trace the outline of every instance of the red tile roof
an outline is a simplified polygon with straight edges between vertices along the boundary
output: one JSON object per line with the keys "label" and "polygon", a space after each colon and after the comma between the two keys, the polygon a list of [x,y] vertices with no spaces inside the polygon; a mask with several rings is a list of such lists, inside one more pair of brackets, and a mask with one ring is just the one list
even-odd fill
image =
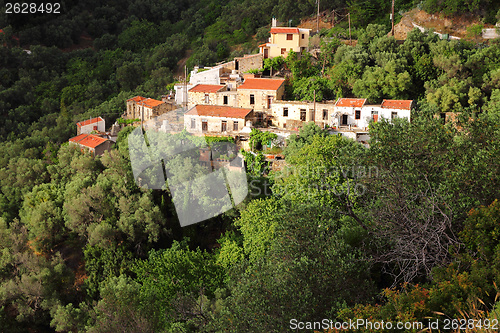
{"label": "red tile roof", "polygon": [[102,121],[103,123],[104,121],[104,119],[100,117],[95,117],[97,118],[94,118],[83,121],[77,123],[77,126],[80,127],[88,125],[97,123]]}
{"label": "red tile roof", "polygon": [[383,100],[381,104],[382,109],[383,108],[392,109],[399,109],[410,110],[413,100]]}
{"label": "red tile roof", "polygon": [[164,102],[149,98],[148,98],[139,102],[138,104],[141,105],[152,108],[157,106],[163,104]]}
{"label": "red tile roof", "polygon": [[340,98],[335,105],[335,106],[342,107],[361,107],[365,104],[366,100],[366,99],[346,98]]}
{"label": "red tile roof", "polygon": [[215,93],[219,91],[220,89],[224,88],[224,85],[217,85],[201,84],[197,84],[197,85],[190,89],[189,92],[196,92],[211,93]]}
{"label": "red tile roof", "polygon": [[139,102],[146,99],[145,97],[140,96],[136,96],[127,100],[128,101],[132,101]]}
{"label": "red tile roof", "polygon": [[71,142],[77,143],[86,147],[90,148],[94,148],[98,146],[107,141],[107,139],[103,138],[90,134],[81,134],[77,136],[70,139],[68,140]]}
{"label": "red tile roof", "polygon": [[293,34],[297,34],[299,33],[299,29],[297,28],[276,27],[272,27],[270,32],[273,33],[285,33],[289,34],[289,33]]}
{"label": "red tile roof", "polygon": [[244,119],[253,109],[239,108],[227,106],[207,105],[197,105],[184,115],[201,116],[219,117],[228,118],[240,118]]}
{"label": "red tile roof", "polygon": [[244,81],[244,83],[237,88],[238,90],[243,89],[247,89],[268,90],[276,90],[280,88],[281,86],[285,81],[284,79],[276,79],[256,78],[249,78]]}

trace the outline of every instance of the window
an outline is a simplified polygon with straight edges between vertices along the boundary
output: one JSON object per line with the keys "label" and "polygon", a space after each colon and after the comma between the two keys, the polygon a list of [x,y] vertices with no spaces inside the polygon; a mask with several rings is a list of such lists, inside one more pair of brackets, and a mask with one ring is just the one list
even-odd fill
{"label": "window", "polygon": [[287,34],[286,39],[287,40],[293,40],[293,34]]}
{"label": "window", "polygon": [[397,118],[397,112],[391,112],[391,119],[393,119]]}
{"label": "window", "polygon": [[238,121],[234,121],[233,124],[233,131],[237,131],[239,130]]}
{"label": "window", "polygon": [[286,52],[286,48],[281,48],[281,53],[283,56]]}
{"label": "window", "polygon": [[359,110],[355,110],[355,119],[358,120],[362,117],[359,116],[361,115],[361,111]]}
{"label": "window", "polygon": [[228,104],[228,96],[223,96],[223,104],[226,105]]}
{"label": "window", "polygon": [[222,121],[221,127],[221,131],[224,132],[228,131],[227,130],[227,121]]}
{"label": "window", "polygon": [[306,121],[306,111],[305,109],[301,109],[300,112],[300,120],[302,121]]}
{"label": "window", "polygon": [[96,131],[98,130],[98,126],[93,126],[93,130]]}
{"label": "window", "polygon": [[304,39],[305,37],[304,33],[303,35],[302,33],[301,38]]}
{"label": "window", "polygon": [[289,108],[285,107],[283,109],[283,117],[288,117],[288,109]]}
{"label": "window", "polygon": [[328,120],[328,111],[327,109],[323,109],[323,120]]}
{"label": "window", "polygon": [[252,93],[250,96],[250,105],[254,105],[255,103],[255,97]]}
{"label": "window", "polygon": [[204,99],[205,97],[205,104],[208,104],[209,102],[209,94],[205,94]]}
{"label": "window", "polygon": [[208,124],[207,120],[202,120],[202,130],[203,132],[207,132],[208,130]]}
{"label": "window", "polygon": [[193,117],[191,120],[191,127],[193,130],[196,126],[196,121]]}
{"label": "window", "polygon": [[378,111],[373,111],[371,112],[373,121],[376,122],[378,121]]}

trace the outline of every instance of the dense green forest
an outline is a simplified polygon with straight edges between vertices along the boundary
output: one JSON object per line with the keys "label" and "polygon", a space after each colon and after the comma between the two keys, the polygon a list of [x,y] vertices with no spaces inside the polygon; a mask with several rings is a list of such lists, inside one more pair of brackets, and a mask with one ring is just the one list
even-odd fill
{"label": "dense green forest", "polygon": [[[370,124],[370,148],[331,134],[310,123],[289,139],[284,153],[288,167],[282,171],[267,173],[261,153],[246,165],[251,192],[243,204],[220,216],[192,226],[180,228],[169,191],[139,189],[133,179],[128,148],[129,127],[121,131],[115,149],[96,159],[65,144],[76,132],[75,122],[99,114],[110,124],[124,112],[126,99],[138,95],[160,98],[177,78],[179,60],[187,59],[187,67],[212,64],[257,50],[256,46],[267,37],[271,17],[294,24],[316,12],[316,1],[295,0],[165,1],[117,0],[104,3],[93,1],[64,1],[60,15],[6,15],[0,0],[0,132],[0,332],[289,332],[291,320],[314,321],[328,318],[336,322],[359,318],[392,321],[456,318],[491,319],[500,317],[500,261],[500,42],[478,43],[474,40],[448,41],[414,30],[402,44],[388,37],[390,2],[377,0],[321,1],[321,9],[351,14],[355,47],[345,44],[347,21],[321,33],[321,53],[318,57],[293,55],[264,63],[264,70],[288,71],[287,98],[312,100],[315,89],[317,100],[356,96],[377,104],[384,98],[413,99],[418,103],[410,124],[402,120]],[[500,4],[487,0],[425,0],[421,4],[427,11],[451,14],[470,13],[481,17],[485,23],[495,23]],[[421,2],[395,1],[401,11]],[[440,113],[454,113],[453,121],[443,123]],[[263,134],[253,131],[253,140],[258,142]]]}

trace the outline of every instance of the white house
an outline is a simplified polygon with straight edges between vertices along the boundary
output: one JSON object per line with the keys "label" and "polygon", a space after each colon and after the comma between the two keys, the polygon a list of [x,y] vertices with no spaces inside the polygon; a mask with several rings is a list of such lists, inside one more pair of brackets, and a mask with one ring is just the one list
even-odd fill
{"label": "white house", "polygon": [[94,118],[83,121],[77,123],[77,135],[84,134],[89,134],[95,131],[101,132],[105,132],[105,120],[101,117],[98,117]]}
{"label": "white house", "polygon": [[340,128],[355,128],[367,130],[370,121],[377,121],[383,118],[389,120],[389,121],[396,118],[406,118],[409,122],[411,119],[411,110],[413,106],[413,100],[385,100],[379,105],[366,105],[366,99],[346,98],[341,98],[336,103],[334,107],[334,111],[331,117],[331,125]]}

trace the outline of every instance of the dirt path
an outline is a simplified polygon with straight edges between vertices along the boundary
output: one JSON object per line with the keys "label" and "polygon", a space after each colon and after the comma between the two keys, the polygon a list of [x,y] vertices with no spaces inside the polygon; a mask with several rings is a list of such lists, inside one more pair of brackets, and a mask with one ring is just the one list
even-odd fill
{"label": "dirt path", "polygon": [[[446,17],[441,14],[430,14],[422,10],[416,8],[403,14],[403,18],[401,20],[395,27],[395,39],[406,39],[407,33],[411,31],[414,27],[413,23],[426,29],[432,29],[441,34],[447,34],[461,38],[465,38],[467,34],[467,28],[471,25],[480,23],[477,17],[465,14],[460,16]],[[494,27],[485,24],[485,28]]]}

